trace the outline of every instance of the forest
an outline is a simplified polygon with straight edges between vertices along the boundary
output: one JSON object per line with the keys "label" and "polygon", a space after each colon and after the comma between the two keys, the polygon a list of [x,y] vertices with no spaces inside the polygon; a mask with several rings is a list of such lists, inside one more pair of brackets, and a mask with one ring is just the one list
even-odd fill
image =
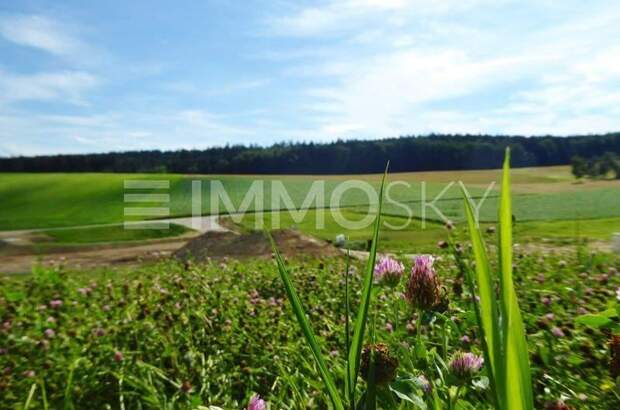
{"label": "forest", "polygon": [[268,147],[233,145],[203,149],[164,151],[157,150],[26,157],[22,156],[0,158],[0,172],[125,172],[227,174],[357,174],[382,172],[389,159],[391,172],[446,170],[487,169],[497,168],[501,162],[505,147],[510,146],[512,151],[513,167],[545,166],[570,164],[574,156],[586,159],[597,158],[607,153],[620,154],[620,132],[599,135],[569,136],[564,137],[552,136],[528,137],[518,136],[464,135],[443,135],[411,136],[374,140],[340,140],[328,143],[303,142],[299,143],[279,143]]}

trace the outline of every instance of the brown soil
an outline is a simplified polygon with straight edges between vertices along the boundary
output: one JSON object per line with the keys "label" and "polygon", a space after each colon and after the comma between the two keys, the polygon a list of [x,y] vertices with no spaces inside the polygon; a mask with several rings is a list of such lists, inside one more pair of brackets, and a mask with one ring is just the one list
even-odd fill
{"label": "brown soil", "polygon": [[138,245],[124,246],[125,247],[102,245],[97,247],[93,246],[76,249],[55,250],[44,254],[33,253],[31,248],[27,248],[1,249],[0,260],[0,273],[29,273],[34,265],[51,266],[61,264],[71,269],[92,268],[116,265],[134,265],[139,263],[153,261],[168,257],[176,250],[183,246],[187,241],[178,241],[161,242]]}
{"label": "brown soil", "polygon": [[[196,261],[204,260],[208,257],[217,259],[226,257],[238,259],[255,258],[270,258],[272,254],[270,242],[261,231],[244,234],[212,231],[192,239],[184,238],[162,240],[145,243],[122,244],[124,243],[93,245],[77,247],[50,248],[43,251],[30,246],[19,246],[0,240],[0,273],[29,273],[33,266],[38,264],[48,266],[61,264],[69,269],[79,269],[123,265],[133,265],[168,258],[172,255],[182,260],[192,259]],[[341,255],[338,249],[325,242],[292,230],[273,231],[274,239],[283,255],[293,257],[301,255],[316,257]]]}
{"label": "brown soil", "polygon": [[[272,249],[269,240],[263,232],[253,232],[245,234],[239,234],[231,232],[208,232],[203,235],[192,240],[173,255],[182,260],[190,259],[200,261],[210,258],[222,258],[227,257],[239,259],[252,258],[272,258]],[[338,256],[342,253],[336,248],[326,242],[301,233],[299,231],[287,229],[271,232],[281,254],[287,257],[307,256],[320,257]]]}

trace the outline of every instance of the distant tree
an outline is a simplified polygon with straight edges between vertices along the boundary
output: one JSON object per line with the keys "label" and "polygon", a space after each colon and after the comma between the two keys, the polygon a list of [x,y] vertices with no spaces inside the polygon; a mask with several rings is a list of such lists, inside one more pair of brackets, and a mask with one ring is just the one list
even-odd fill
{"label": "distant tree", "polygon": [[579,156],[573,156],[571,161],[572,169],[572,173],[576,178],[580,179],[588,174],[588,162],[583,158]]}
{"label": "distant tree", "polygon": [[[377,140],[339,140],[328,143],[281,143],[266,147],[251,145],[229,145],[199,150],[110,152],[101,154],[63,155],[0,158],[0,172],[154,172],[229,174],[353,174],[382,172],[387,161],[390,160],[390,171],[397,172],[441,170],[490,169],[500,167],[506,145],[512,148],[513,167],[572,164],[572,157],[579,156],[586,162],[585,175],[595,177],[614,171],[618,177],[618,161],[617,156],[620,152],[620,132],[600,135],[555,137],[551,136],[535,137],[479,135],[451,135],[406,136]],[[579,162],[577,172],[583,174],[583,164]]]}

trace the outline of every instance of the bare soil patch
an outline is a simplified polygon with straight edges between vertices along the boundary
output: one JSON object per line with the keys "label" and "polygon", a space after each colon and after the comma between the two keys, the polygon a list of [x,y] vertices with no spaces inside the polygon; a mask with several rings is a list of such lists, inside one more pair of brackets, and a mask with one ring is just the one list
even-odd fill
{"label": "bare soil patch", "polygon": [[[231,232],[209,232],[190,241],[183,247],[173,254],[174,256],[182,260],[204,261],[208,258],[221,258],[228,257],[237,259],[254,258],[272,258],[272,249],[269,240],[263,232],[253,232],[242,234]],[[338,256],[342,254],[338,249],[327,242],[302,233],[296,230],[286,229],[271,232],[273,237],[280,251],[284,256],[293,258],[301,256],[320,257]]]}

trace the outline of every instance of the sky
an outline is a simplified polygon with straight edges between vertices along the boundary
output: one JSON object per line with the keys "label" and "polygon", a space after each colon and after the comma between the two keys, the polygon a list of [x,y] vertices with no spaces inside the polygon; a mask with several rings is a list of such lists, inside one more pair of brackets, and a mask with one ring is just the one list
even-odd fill
{"label": "sky", "polygon": [[0,156],[120,151],[124,150],[200,148],[230,144],[268,145],[283,141],[328,141],[352,138],[379,138],[432,133],[554,134],[559,135],[620,131],[620,1],[614,0],[330,0],[319,1],[241,0],[164,1],[0,0]]}

